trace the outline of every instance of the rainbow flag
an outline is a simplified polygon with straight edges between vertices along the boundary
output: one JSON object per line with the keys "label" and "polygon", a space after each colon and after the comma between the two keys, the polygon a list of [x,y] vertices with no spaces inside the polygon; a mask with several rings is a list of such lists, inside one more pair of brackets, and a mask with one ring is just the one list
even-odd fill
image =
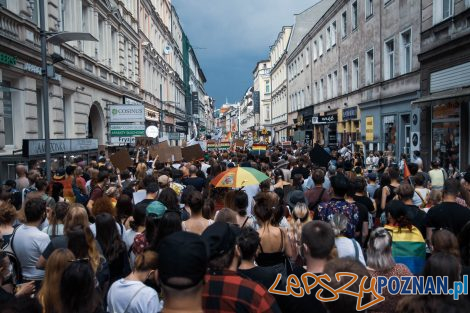
{"label": "rainbow flag", "polygon": [[425,241],[420,231],[414,225],[410,231],[408,228],[400,228],[397,226],[385,225],[385,229],[389,231],[392,237],[392,255],[396,263],[405,264],[414,275],[421,275],[424,268],[426,256],[426,246]]}
{"label": "rainbow flag", "polygon": [[267,145],[263,144],[253,144],[251,149],[251,153],[255,155],[258,155],[265,154],[267,149]]}

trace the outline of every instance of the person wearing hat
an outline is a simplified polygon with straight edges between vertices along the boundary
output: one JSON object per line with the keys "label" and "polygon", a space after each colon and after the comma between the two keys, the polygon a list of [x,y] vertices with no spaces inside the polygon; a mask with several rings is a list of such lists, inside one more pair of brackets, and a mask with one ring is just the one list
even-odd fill
{"label": "person wearing hat", "polygon": [[206,282],[203,293],[203,308],[205,313],[228,312],[280,312],[279,307],[273,297],[264,287],[253,281],[244,278],[237,274],[237,270],[240,259],[240,251],[236,243],[237,237],[240,232],[240,228],[236,226],[221,222],[215,222],[207,228],[202,234],[202,238],[205,242],[209,250],[209,264],[208,262],[209,273],[206,277]]}
{"label": "person wearing hat", "polygon": [[164,238],[161,242],[158,248],[158,276],[165,298],[163,310],[164,313],[182,312],[190,312],[197,313],[208,312],[203,309],[203,300],[202,296],[204,288],[204,278],[206,274],[208,261],[208,252],[205,243],[199,235],[187,232],[176,232]]}

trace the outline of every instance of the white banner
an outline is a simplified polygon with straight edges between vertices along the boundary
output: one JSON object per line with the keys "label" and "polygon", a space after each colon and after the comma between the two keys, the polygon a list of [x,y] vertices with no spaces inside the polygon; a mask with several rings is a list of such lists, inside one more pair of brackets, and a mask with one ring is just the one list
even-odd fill
{"label": "white banner", "polygon": [[111,137],[110,139],[110,143],[113,144],[134,144],[136,138],[134,137]]}
{"label": "white banner", "polygon": [[114,122],[119,122],[123,123],[125,122],[129,123],[136,122],[144,122],[145,118],[145,110],[143,105],[120,105],[114,104],[109,106],[110,113],[109,122],[113,123]]}

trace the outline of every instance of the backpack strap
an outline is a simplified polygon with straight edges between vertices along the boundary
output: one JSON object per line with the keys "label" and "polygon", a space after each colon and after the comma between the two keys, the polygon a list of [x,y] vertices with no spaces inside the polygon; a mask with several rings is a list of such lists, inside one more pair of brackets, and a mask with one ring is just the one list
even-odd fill
{"label": "backpack strap", "polygon": [[139,292],[146,287],[148,286],[145,285],[143,286],[136,291],[130,300],[124,311],[124,313],[127,313],[130,306],[132,302]]}
{"label": "backpack strap", "polygon": [[357,243],[355,239],[351,239],[352,242],[354,247],[355,253],[355,260],[359,261],[359,249],[356,244]]}

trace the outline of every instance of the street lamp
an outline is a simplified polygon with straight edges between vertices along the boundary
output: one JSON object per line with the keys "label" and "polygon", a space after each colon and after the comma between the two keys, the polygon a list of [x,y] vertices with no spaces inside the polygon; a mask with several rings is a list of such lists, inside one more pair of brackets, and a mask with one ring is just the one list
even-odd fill
{"label": "street lamp", "polygon": [[[47,48],[47,42],[57,45],[70,41],[82,40],[87,41],[99,41],[89,33],[69,32],[46,32],[45,21],[45,10],[44,1],[39,1],[40,19],[41,58],[42,64],[42,91],[44,111],[43,113],[44,119],[44,126],[45,130],[44,134],[45,142],[46,176],[49,182],[51,179],[51,173],[50,169],[51,165],[50,137],[49,120],[49,102],[48,79]],[[53,61],[60,60],[57,56],[53,57]],[[51,70],[53,69],[53,65],[51,65]]]}

